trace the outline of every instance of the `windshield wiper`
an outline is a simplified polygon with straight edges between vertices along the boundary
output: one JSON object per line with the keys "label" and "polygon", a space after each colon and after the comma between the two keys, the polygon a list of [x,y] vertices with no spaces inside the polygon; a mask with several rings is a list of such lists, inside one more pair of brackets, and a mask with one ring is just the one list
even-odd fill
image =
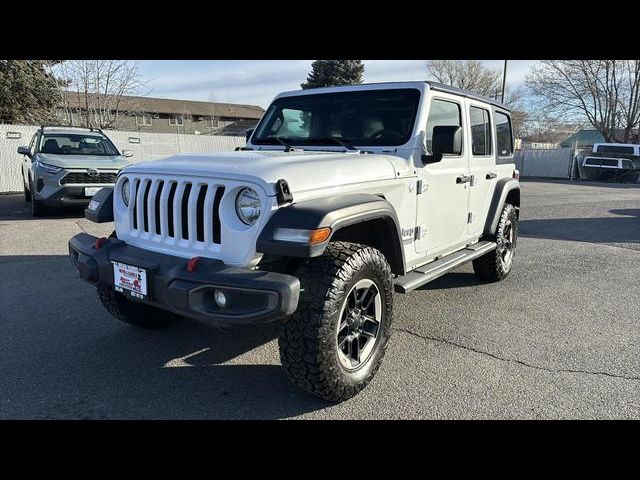
{"label": "windshield wiper", "polygon": [[274,140],[275,141],[281,144],[285,147],[285,150],[289,149],[293,148],[292,147],[288,141],[288,137],[283,137],[269,136],[259,140],[262,142],[267,142],[271,144],[274,144]]}
{"label": "windshield wiper", "polygon": [[341,146],[349,150],[357,150],[350,141],[344,139],[340,139],[335,137],[324,137],[320,138],[309,138],[304,140],[304,144],[326,144],[327,142],[331,142]]}

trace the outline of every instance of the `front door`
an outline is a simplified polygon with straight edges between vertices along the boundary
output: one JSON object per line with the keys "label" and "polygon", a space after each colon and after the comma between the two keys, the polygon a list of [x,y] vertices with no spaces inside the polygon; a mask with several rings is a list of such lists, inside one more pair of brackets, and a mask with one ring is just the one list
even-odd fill
{"label": "front door", "polygon": [[421,194],[417,195],[416,253],[426,253],[428,257],[436,256],[458,246],[466,237],[467,214],[470,179],[467,147],[462,104],[458,98],[444,94],[432,98],[425,132],[426,148],[428,154],[432,153],[431,144],[434,126],[462,126],[462,148],[460,152],[444,155],[441,161],[425,165],[419,169],[418,176],[421,183]]}

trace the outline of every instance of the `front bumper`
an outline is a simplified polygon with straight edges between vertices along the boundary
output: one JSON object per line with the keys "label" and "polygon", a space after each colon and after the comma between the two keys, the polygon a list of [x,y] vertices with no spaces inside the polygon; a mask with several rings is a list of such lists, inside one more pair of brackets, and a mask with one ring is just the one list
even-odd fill
{"label": "front bumper", "polygon": [[96,184],[90,185],[85,185],[64,186],[50,187],[46,185],[38,194],[39,199],[51,206],[87,206],[90,202],[93,196],[85,196],[85,187],[93,187],[104,188],[113,187],[113,184]]}
{"label": "front bumper", "polygon": [[[291,275],[243,268],[230,267],[217,260],[201,258],[194,271],[188,272],[186,259],[154,252],[131,246],[118,239],[107,239],[100,248],[96,249],[96,237],[81,232],[69,240],[69,252],[72,265],[81,278],[99,288],[114,288],[114,270],[112,262],[119,262],[146,269],[148,294],[143,301],[130,296],[131,301],[138,301],[191,318],[218,324],[237,324],[270,322],[292,314],[297,308],[300,289],[299,279]],[[229,306],[220,310],[212,300],[215,289],[222,290],[230,299]]]}

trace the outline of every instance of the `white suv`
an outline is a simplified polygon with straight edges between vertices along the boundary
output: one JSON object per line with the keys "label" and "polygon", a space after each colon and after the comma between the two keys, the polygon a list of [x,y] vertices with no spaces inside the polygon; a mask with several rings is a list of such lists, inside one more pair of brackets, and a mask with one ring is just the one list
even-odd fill
{"label": "white suv", "polygon": [[80,277],[96,285],[103,304],[116,318],[147,329],[167,325],[183,316],[225,325],[281,320],[282,325],[279,341],[282,363],[293,382],[309,392],[334,402],[352,397],[369,382],[381,364],[390,334],[394,292],[406,293],[471,260],[478,276],[491,282],[505,278],[512,268],[518,229],[520,189],[514,162],[510,113],[503,104],[454,88],[430,82],[407,82],[315,89],[282,93],[271,104],[244,147],[228,153],[178,155],[168,159],[127,166],[119,175],[114,188],[100,190],[85,213],[90,220],[115,222],[115,232],[109,240],[79,233],[69,241],[71,260]]}

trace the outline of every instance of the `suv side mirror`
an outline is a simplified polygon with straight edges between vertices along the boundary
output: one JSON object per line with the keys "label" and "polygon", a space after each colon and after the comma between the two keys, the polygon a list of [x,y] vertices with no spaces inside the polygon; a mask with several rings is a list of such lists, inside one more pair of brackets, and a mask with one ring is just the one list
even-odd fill
{"label": "suv side mirror", "polygon": [[255,129],[253,128],[246,130],[245,135],[247,143],[248,142],[253,133]]}
{"label": "suv side mirror", "polygon": [[122,153],[123,156],[127,158],[132,157],[133,155],[132,151],[128,150],[123,150]]}
{"label": "suv side mirror", "polygon": [[17,152],[18,154],[27,155],[30,159],[32,156],[29,147],[25,146],[21,146],[17,148]]}
{"label": "suv side mirror", "polygon": [[460,155],[462,152],[462,128],[459,126],[436,126],[433,128],[432,143],[432,155],[423,155],[422,158],[423,164],[427,164],[440,162],[444,155]]}

